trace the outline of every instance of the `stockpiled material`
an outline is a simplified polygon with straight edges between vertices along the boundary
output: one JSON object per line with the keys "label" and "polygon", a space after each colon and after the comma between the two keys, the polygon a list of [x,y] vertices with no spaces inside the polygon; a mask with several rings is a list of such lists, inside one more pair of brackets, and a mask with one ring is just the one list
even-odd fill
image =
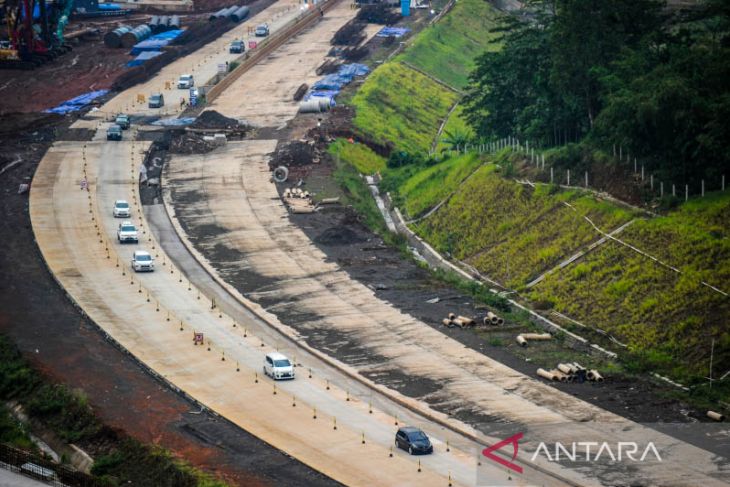
{"label": "stockpiled material", "polygon": [[527,340],[550,340],[553,336],[548,333],[539,334],[531,333],[522,333],[524,334],[520,334]]}
{"label": "stockpiled material", "polygon": [[589,380],[597,382],[603,382],[604,378],[603,379],[602,375],[596,370],[593,369],[588,371],[586,375]]}
{"label": "stockpiled material", "polygon": [[475,324],[475,323],[474,319],[467,317],[459,315],[457,318],[459,320],[464,323],[465,326],[470,326]]}
{"label": "stockpiled material", "polygon": [[522,335],[518,335],[516,338],[517,343],[521,346],[524,347],[528,346],[527,345],[527,341]]}
{"label": "stockpiled material", "polygon": [[725,420],[725,416],[722,414],[718,413],[714,411],[707,411],[707,416],[715,421],[721,422]]}
{"label": "stockpiled material", "polygon": [[548,380],[554,381],[559,379],[557,377],[554,373],[545,370],[541,368],[540,368],[538,369],[537,370],[537,375]]}
{"label": "stockpiled material", "polygon": [[178,15],[174,15],[169,18],[168,27],[169,29],[174,30],[179,30],[180,28],[181,23],[180,18]]}
{"label": "stockpiled material", "polygon": [[117,48],[122,46],[122,36],[132,30],[132,28],[128,26],[121,26],[104,35],[104,42],[107,47]]}
{"label": "stockpiled material", "polygon": [[231,14],[229,14],[229,18],[235,22],[239,22],[243,20],[249,16],[250,10],[247,6],[243,6],[239,8],[238,8]]}
{"label": "stockpiled material", "polygon": [[563,373],[566,374],[574,374],[573,369],[570,365],[561,363],[562,364],[558,364],[557,369]]}
{"label": "stockpiled material", "polygon": [[124,48],[129,48],[151,36],[152,32],[149,26],[145,24],[138,26],[132,30],[123,34],[121,37],[121,43]]}

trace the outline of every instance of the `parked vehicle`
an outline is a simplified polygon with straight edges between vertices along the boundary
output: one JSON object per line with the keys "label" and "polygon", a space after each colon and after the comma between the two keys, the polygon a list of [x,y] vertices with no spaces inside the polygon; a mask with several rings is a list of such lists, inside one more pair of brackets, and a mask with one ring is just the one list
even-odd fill
{"label": "parked vehicle", "polygon": [[131,264],[135,272],[141,272],[145,271],[150,272],[154,271],[154,260],[150,254],[146,251],[142,250],[138,250],[133,253]]}
{"label": "parked vehicle", "polygon": [[229,53],[234,54],[239,54],[244,52],[245,50],[245,46],[242,40],[235,39],[237,40],[232,41],[229,48]]}
{"label": "parked vehicle", "polygon": [[431,454],[433,451],[433,447],[428,437],[423,431],[415,427],[408,426],[399,428],[395,437],[395,447],[408,451],[410,455],[423,454]]}
{"label": "parked vehicle", "polygon": [[149,97],[148,106],[150,108],[160,108],[164,106],[164,98],[162,94],[160,93],[157,93],[153,94]]}
{"label": "parked vehicle", "polygon": [[113,124],[107,130],[107,140],[112,140],[121,141],[122,139],[122,129],[119,125]]}
{"label": "parked vehicle", "polygon": [[116,117],[115,121],[116,125],[118,125],[124,130],[128,129],[130,126],[130,121],[128,115],[124,114],[120,114]]}
{"label": "parked vehicle", "polygon": [[269,35],[269,27],[267,23],[265,23],[257,26],[255,30],[255,36],[258,37],[265,37]]}
{"label": "parked vehicle", "polygon": [[283,379],[294,379],[295,376],[294,367],[287,357],[280,353],[276,352],[273,352],[266,355],[263,368],[264,374],[269,376],[276,380]]}
{"label": "parked vehicle", "polygon": [[117,233],[118,241],[121,243],[128,243],[126,242],[138,243],[138,233],[136,227],[129,221],[124,221],[119,225]]}
{"label": "parked vehicle", "polygon": [[114,218],[130,218],[130,206],[126,200],[116,200],[114,204],[113,213]]}
{"label": "parked vehicle", "polygon": [[177,85],[178,89],[188,89],[194,86],[194,80],[193,75],[189,74],[184,74],[179,77]]}

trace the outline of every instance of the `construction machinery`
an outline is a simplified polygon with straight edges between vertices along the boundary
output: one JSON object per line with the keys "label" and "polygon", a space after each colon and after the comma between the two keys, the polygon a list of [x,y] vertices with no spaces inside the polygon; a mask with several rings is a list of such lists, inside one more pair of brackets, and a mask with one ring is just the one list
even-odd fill
{"label": "construction machinery", "polygon": [[72,49],[65,43],[63,34],[73,7],[74,0],[4,0],[0,5],[0,17],[4,21],[7,28],[7,39],[0,44],[0,68],[27,69],[32,69],[65,53]]}

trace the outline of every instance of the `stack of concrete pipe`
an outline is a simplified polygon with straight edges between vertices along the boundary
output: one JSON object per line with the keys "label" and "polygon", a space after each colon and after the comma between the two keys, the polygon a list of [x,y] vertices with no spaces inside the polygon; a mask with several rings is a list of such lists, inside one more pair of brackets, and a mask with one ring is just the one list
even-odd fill
{"label": "stack of concrete pipe", "polygon": [[331,99],[324,97],[313,97],[308,100],[302,101],[299,106],[299,113],[319,113],[328,111],[331,107]]}
{"label": "stack of concrete pipe", "polygon": [[604,378],[597,370],[593,369],[589,370],[574,362],[572,363],[559,363],[555,369],[549,371],[541,368],[537,369],[537,375],[548,380],[554,381],[569,382],[575,381],[580,382],[587,380],[595,382],[603,382]]}
{"label": "stack of concrete pipe", "polygon": [[461,328],[466,328],[472,326],[476,324],[475,320],[472,318],[460,315],[458,316],[453,313],[449,313],[447,318],[442,320],[443,325],[453,329],[454,326],[458,326]]}
{"label": "stack of concrete pipe", "polygon": [[504,324],[504,319],[491,312],[488,312],[486,316],[483,319],[483,324],[486,325],[496,325],[500,326]]}
{"label": "stack of concrete pipe", "polygon": [[122,36],[127,33],[132,31],[132,28],[129,26],[121,26],[108,33],[104,35],[104,42],[107,47],[118,48],[122,46]]}

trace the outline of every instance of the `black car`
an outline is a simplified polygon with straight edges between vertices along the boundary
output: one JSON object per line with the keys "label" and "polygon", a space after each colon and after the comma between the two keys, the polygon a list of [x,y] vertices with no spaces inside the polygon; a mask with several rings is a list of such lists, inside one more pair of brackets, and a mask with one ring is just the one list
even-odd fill
{"label": "black car", "polygon": [[245,49],[243,41],[239,40],[235,40],[231,42],[229,49],[229,53],[243,53]]}
{"label": "black car", "polygon": [[412,455],[419,454],[431,454],[433,451],[433,447],[427,435],[421,430],[415,427],[406,426],[399,429],[396,434],[395,439],[395,446],[407,451]]}
{"label": "black car", "polygon": [[107,130],[107,140],[114,140],[121,141],[122,139],[122,129],[119,125],[113,124]]}

